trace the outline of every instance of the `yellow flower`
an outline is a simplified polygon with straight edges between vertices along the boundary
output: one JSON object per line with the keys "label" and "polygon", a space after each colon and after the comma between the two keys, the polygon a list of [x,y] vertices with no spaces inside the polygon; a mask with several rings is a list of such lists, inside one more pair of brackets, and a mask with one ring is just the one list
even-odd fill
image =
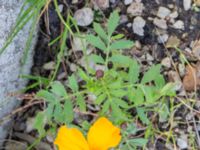
{"label": "yellow flower", "polygon": [[54,144],[58,146],[59,150],[108,150],[109,148],[113,148],[117,146],[121,140],[120,129],[116,127],[107,119],[103,117],[101,117],[93,124],[89,131],[87,137],[87,141],[81,132],[78,129],[74,128],[69,128],[65,126],[61,126],[59,130],[56,138],[54,142]]}

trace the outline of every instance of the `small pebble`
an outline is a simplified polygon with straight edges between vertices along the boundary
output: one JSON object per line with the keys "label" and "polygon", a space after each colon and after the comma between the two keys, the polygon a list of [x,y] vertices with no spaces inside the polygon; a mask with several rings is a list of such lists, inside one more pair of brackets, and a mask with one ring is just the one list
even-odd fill
{"label": "small pebble", "polygon": [[157,14],[157,16],[163,19],[168,16],[169,16],[171,12],[168,8],[164,7],[159,7]]}
{"label": "small pebble", "polygon": [[184,22],[180,20],[176,21],[173,25],[173,28],[178,29],[184,30],[185,26],[184,28]]}
{"label": "small pebble", "polygon": [[186,70],[185,69],[185,65],[183,64],[178,64],[178,68],[180,76],[183,77],[185,74]]}
{"label": "small pebble", "polygon": [[51,70],[55,69],[55,62],[53,61],[49,61],[51,62],[48,62],[43,65],[43,69],[46,70]]}
{"label": "small pebble", "polygon": [[95,6],[101,9],[105,9],[109,8],[109,0],[93,0],[95,5],[97,5]]}
{"label": "small pebble", "polygon": [[173,71],[169,71],[168,74],[169,81],[175,83],[175,89],[176,91],[180,91],[182,87],[182,82],[177,72]]}
{"label": "small pebble", "polygon": [[74,4],[78,3],[78,0],[72,0],[72,4]]}
{"label": "small pebble", "polygon": [[178,17],[178,13],[179,12],[176,11],[172,12],[169,16],[169,17],[174,19]]}
{"label": "small pebble", "polygon": [[141,17],[139,16],[135,18],[133,22],[133,32],[138,35],[140,36],[144,36],[144,29],[143,29],[146,23],[146,21]]}
{"label": "small pebble", "polygon": [[164,58],[161,63],[161,64],[167,68],[171,68],[171,61],[169,57]]}
{"label": "small pebble", "polygon": [[32,118],[28,118],[26,122],[26,131],[27,133],[31,132],[34,128],[35,117],[34,119],[34,117]]}
{"label": "small pebble", "polygon": [[49,133],[47,133],[46,138],[48,142],[53,143],[54,141],[54,137]]}
{"label": "small pebble", "polygon": [[59,7],[59,11],[62,12],[63,12],[64,5],[61,4],[57,7]]}
{"label": "small pebble", "polygon": [[148,52],[146,55],[146,60],[150,62],[151,62],[155,59],[151,56],[153,55],[150,55]]}
{"label": "small pebble", "polygon": [[72,63],[70,63],[70,70],[73,72],[77,71],[78,68],[76,64]]}
{"label": "small pebble", "polygon": [[142,47],[141,43],[139,42],[141,41],[136,40],[135,42],[135,46],[137,49],[141,49]]}
{"label": "small pebble", "polygon": [[166,21],[163,19],[154,18],[153,22],[154,24],[155,25],[160,28],[163,29],[167,29],[168,28],[167,25]]}
{"label": "small pebble", "polygon": [[131,4],[133,1],[134,0],[124,0],[124,4],[127,5]]}
{"label": "small pebble", "polygon": [[128,23],[127,26],[128,28],[132,27],[132,23]]}
{"label": "small pebble", "polygon": [[74,19],[76,20],[78,25],[81,26],[86,26],[90,25],[93,21],[94,17],[94,14],[91,8],[83,8],[78,10],[77,10],[74,15]]}
{"label": "small pebble", "polygon": [[28,148],[28,144],[24,142],[20,141],[21,142],[15,142],[11,140],[10,142],[8,139],[8,143],[7,141],[5,145],[5,150],[27,150]]}
{"label": "small pebble", "polygon": [[185,139],[179,138],[177,140],[177,144],[180,149],[182,150],[183,149],[187,149],[188,147],[187,141],[183,140]]}
{"label": "small pebble", "polygon": [[86,48],[87,43],[86,45],[86,39],[84,38],[82,38],[74,36],[72,44],[72,49],[75,51],[81,51],[85,48]]}
{"label": "small pebble", "polygon": [[131,15],[132,16],[141,16],[143,12],[144,8],[143,2],[142,4],[141,1],[137,0],[137,1],[132,3],[127,9],[127,13]]}
{"label": "small pebble", "polygon": [[158,38],[158,43],[164,43],[168,40],[169,36],[168,34],[162,34],[164,35],[159,35]]}
{"label": "small pebble", "polygon": [[183,0],[183,2],[184,10],[187,11],[191,8],[192,0]]}
{"label": "small pebble", "polygon": [[194,115],[193,113],[189,112],[185,117],[185,118],[187,121],[191,121],[193,119]]}

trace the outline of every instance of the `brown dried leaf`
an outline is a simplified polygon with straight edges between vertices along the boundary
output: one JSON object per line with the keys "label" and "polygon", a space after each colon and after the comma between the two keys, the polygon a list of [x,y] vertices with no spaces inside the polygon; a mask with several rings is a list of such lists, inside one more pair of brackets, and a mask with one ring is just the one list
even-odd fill
{"label": "brown dried leaf", "polygon": [[200,63],[199,61],[196,65],[192,66],[190,65],[186,66],[186,73],[183,79],[183,85],[186,91],[193,91],[196,89],[194,88],[200,86]]}

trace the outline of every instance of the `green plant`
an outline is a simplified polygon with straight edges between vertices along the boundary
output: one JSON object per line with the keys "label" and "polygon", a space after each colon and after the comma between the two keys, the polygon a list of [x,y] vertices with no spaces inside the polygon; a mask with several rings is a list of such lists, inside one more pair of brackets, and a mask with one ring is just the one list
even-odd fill
{"label": "green plant", "polygon": [[[40,112],[37,117],[35,126],[41,135],[45,134],[44,128],[46,124],[55,129],[57,124],[71,124],[74,118],[74,108],[79,109],[79,112],[87,112],[87,102],[100,108],[98,115],[109,116],[115,123],[120,124],[124,122],[128,123],[127,131],[122,131],[125,138],[130,134],[130,130],[135,134],[137,129],[133,129],[134,127],[130,126],[133,117],[130,110],[135,109],[137,113],[136,117],[145,125],[151,127],[151,123],[149,119],[148,112],[153,111],[157,113],[159,117],[166,120],[169,117],[168,108],[166,97],[171,97],[175,95],[173,84],[169,83],[166,84],[163,75],[161,75],[161,65],[153,65],[142,76],[140,70],[140,66],[135,59],[125,55],[122,50],[131,48],[134,44],[132,41],[124,39],[122,34],[114,34],[119,22],[119,16],[117,11],[114,11],[110,16],[108,20],[106,31],[103,28],[99,23],[94,23],[94,28],[95,34],[89,34],[85,36],[87,42],[96,48],[96,53],[88,55],[83,55],[88,62],[92,62],[96,65],[100,65],[104,67],[104,70],[97,70],[91,67],[84,68],[80,68],[68,78],[68,84],[65,86],[57,81],[52,82],[49,89],[38,91],[37,97],[44,99],[47,104],[43,112]],[[147,142],[147,140],[143,138],[130,138],[122,144],[121,149],[133,149],[139,146],[144,146]],[[88,102],[86,98],[88,95],[92,95],[96,98],[92,102]],[[77,79],[82,79],[80,84]],[[145,137],[147,138],[151,135],[149,134]],[[154,109],[150,108],[155,105]]]}

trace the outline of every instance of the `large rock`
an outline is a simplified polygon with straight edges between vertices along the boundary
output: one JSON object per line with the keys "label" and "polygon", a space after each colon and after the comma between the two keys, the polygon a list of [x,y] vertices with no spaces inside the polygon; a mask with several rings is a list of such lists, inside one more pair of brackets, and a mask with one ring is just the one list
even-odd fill
{"label": "large rock", "polygon": [[[28,39],[31,23],[30,21],[18,34],[11,43],[0,56],[0,120],[6,116],[15,108],[19,105],[19,101],[16,97],[12,96],[10,96],[10,93],[12,93],[24,88],[27,82],[25,79],[19,78],[20,73],[21,74],[29,74],[32,64],[33,46],[31,48],[29,51],[27,61],[23,67],[22,66],[20,62],[21,58],[22,59],[27,39]],[[10,34],[12,29],[14,26],[22,5],[23,4],[23,0],[0,0],[0,48],[2,48]],[[4,141],[3,140],[6,136],[10,127],[10,120],[9,120],[2,122],[1,120],[0,129],[0,141]],[[34,36],[32,46],[33,44],[34,45],[36,40],[36,36]],[[0,145],[2,144],[1,142]]]}

